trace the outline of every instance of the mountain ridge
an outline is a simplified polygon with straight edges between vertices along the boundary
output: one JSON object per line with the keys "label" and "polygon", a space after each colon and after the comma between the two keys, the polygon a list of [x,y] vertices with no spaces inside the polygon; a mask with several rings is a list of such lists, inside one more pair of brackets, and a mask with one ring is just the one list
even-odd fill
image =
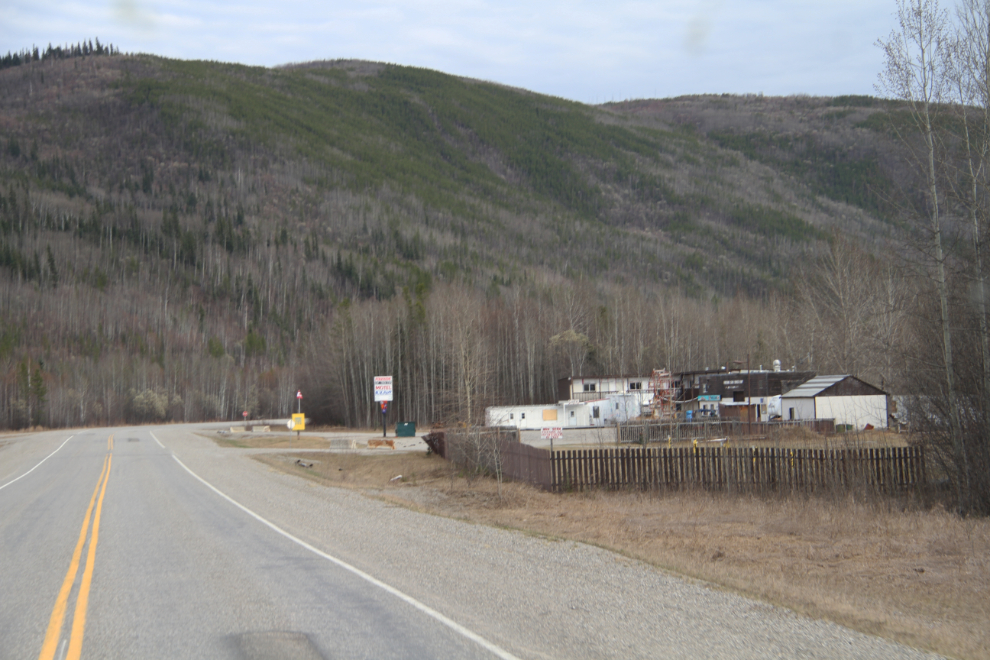
{"label": "mountain ridge", "polygon": [[[6,277],[5,394],[7,424],[24,423],[26,394],[19,363],[38,370],[67,397],[70,363],[85,356],[95,365],[122,359],[133,372],[100,413],[140,419],[134,403],[142,392],[165,392],[185,416],[234,416],[231,401],[216,402],[219,385],[195,387],[189,383],[236,376],[254,409],[282,410],[282,386],[306,358],[306,347],[362,304],[399,307],[414,321],[436,290],[477,292],[490,302],[506,295],[538,298],[563,289],[598,291],[577,296],[583,309],[570,320],[547,321],[548,338],[567,324],[591,338],[596,296],[609,309],[607,290],[639,290],[654,302],[676,294],[699,302],[788,295],[796,267],[822,253],[837,232],[874,251],[904,231],[881,199],[896,173],[896,144],[868,121],[886,102],[861,98],[688,97],[592,106],[422,69],[349,60],[266,68],[135,55],[84,55],[32,62],[0,71],[0,276]],[[536,388],[527,386],[527,399],[551,397],[563,358],[544,346]],[[67,303],[70,287],[75,296],[123,313],[115,318]],[[591,353],[604,370],[607,351],[600,345]],[[653,362],[673,359],[655,344]],[[493,385],[492,400],[514,396]],[[42,333],[24,319],[41,318]]]}

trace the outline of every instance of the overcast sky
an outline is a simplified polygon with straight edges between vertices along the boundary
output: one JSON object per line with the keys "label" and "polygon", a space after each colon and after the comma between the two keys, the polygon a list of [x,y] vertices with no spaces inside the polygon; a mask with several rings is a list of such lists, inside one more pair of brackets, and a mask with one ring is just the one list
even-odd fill
{"label": "overcast sky", "polygon": [[372,1],[302,0],[217,2],[193,0],[0,0],[0,54],[30,47],[72,43],[97,37],[127,52],[142,52],[182,59],[205,59],[265,66],[322,59],[353,58],[425,67],[453,74],[483,79],[588,103],[700,93],[741,93],[833,95],[873,93],[882,58],[874,41],[888,35],[894,25],[894,0],[745,0],[596,0],[390,0]]}

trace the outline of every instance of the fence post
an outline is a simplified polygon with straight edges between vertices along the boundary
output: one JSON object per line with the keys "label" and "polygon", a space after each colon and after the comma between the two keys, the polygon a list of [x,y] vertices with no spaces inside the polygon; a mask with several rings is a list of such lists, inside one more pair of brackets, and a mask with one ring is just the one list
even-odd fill
{"label": "fence post", "polygon": [[[568,489],[639,487],[643,489],[695,487],[738,493],[748,488],[753,492],[795,490],[832,492],[866,487],[877,493],[892,494],[926,488],[926,474],[924,447],[826,450],[721,447],[717,448],[693,447],[684,448],[640,447],[551,451],[513,442],[503,434],[492,432],[477,438],[469,433],[447,435],[447,460],[466,469],[500,469],[504,478],[523,480],[556,492]],[[490,451],[478,452],[477,444],[498,444],[498,456],[491,458]],[[492,468],[490,459],[502,463]]]}
{"label": "fence post", "polygon": [[920,469],[920,476],[921,488],[927,490],[927,469],[924,448],[922,445],[915,448]]}

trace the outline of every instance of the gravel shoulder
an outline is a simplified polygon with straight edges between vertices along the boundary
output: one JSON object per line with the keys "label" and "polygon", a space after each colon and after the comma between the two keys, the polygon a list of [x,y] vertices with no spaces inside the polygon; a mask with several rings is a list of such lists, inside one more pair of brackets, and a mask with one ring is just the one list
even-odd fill
{"label": "gravel shoulder", "polygon": [[156,428],[158,439],[196,473],[245,506],[289,532],[419,600],[521,658],[642,658],[662,656],[676,658],[764,658],[768,657],[845,658],[925,658],[934,656],[828,622],[799,616],[793,612],[667,574],[651,566],[590,545],[547,538],[430,515],[344,489],[323,486],[277,470],[250,458],[245,450],[222,448],[184,428]]}

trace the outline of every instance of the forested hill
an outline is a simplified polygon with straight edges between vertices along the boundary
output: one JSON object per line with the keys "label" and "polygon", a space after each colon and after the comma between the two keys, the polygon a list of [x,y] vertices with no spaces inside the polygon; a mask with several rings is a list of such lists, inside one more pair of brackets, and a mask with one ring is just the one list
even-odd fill
{"label": "forested hill", "polygon": [[[556,379],[576,369],[622,372],[719,360],[729,350],[755,350],[753,327],[737,339],[701,338],[689,349],[658,341],[648,318],[638,340],[619,338],[617,300],[639,295],[629,308],[656,314],[672,300],[689,307],[744,297],[742,305],[788,289],[792,266],[817,254],[836,231],[870,248],[899,230],[883,200],[897,174],[891,143],[875,116],[882,108],[870,98],[699,97],[593,107],[427,70],[354,61],[319,62],[271,69],[126,55],[89,48],[54,57],[23,57],[0,72],[0,426],[205,418],[286,414],[298,386],[314,391],[313,414],[341,422],[367,422],[371,376],[393,372],[401,384],[398,414],[423,421],[470,417],[485,402],[552,399]],[[470,314],[480,329],[439,327]],[[456,347],[468,336],[476,356]]]}

